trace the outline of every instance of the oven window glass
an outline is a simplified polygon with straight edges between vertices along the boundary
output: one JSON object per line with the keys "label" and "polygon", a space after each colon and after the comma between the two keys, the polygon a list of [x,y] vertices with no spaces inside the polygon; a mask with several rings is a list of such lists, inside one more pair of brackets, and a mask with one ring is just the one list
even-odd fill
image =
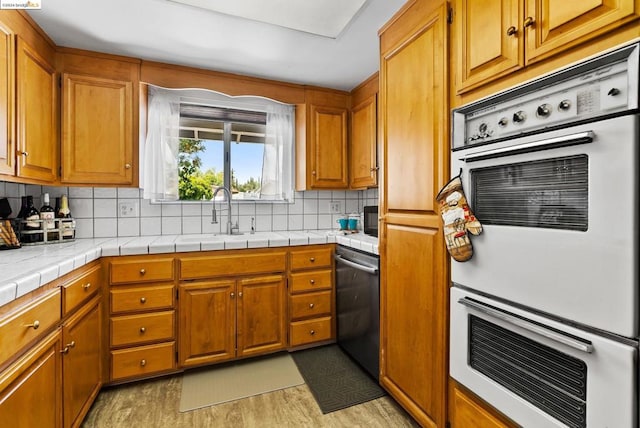
{"label": "oven window glass", "polygon": [[587,367],[583,361],[542,344],[478,317],[469,315],[469,365],[473,368],[570,427],[575,428],[586,428],[586,401]]}
{"label": "oven window glass", "polygon": [[563,157],[488,167],[470,170],[472,193],[472,208],[477,218],[484,224],[586,231],[588,227],[588,155],[576,155],[578,156]]}

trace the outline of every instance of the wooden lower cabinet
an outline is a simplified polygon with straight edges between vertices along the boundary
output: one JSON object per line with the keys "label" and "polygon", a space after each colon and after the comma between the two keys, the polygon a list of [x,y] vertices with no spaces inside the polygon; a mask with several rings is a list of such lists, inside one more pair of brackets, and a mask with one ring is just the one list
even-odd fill
{"label": "wooden lower cabinet", "polygon": [[451,428],[516,428],[518,425],[512,422],[485,403],[456,382],[451,379],[449,391],[449,419]]}
{"label": "wooden lower cabinet", "polygon": [[62,372],[61,355],[62,333],[59,328],[31,348],[27,353],[0,374],[0,425],[8,427],[23,428],[39,427],[44,428],[62,428]]}
{"label": "wooden lower cabinet", "polygon": [[235,358],[268,353],[287,348],[286,323],[286,287],[284,274],[240,278],[182,283],[179,287],[180,334],[179,339],[179,362],[181,366],[192,366],[219,362]]}
{"label": "wooden lower cabinet", "polygon": [[96,296],[63,324],[62,329],[63,346],[62,353],[64,409],[63,415],[64,427],[75,427],[79,426],[98,393],[102,384],[102,337],[100,333],[102,328],[101,296]]}

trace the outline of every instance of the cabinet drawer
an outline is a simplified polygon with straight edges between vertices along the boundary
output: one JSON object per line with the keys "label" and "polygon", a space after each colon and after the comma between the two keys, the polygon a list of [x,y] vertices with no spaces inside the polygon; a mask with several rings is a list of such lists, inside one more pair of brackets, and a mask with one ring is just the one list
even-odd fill
{"label": "cabinet drawer", "polygon": [[174,298],[175,292],[172,284],[154,285],[136,286],[131,287],[127,286],[112,288],[110,292],[111,313],[115,313],[164,309],[172,309],[174,306]]}
{"label": "cabinet drawer", "polygon": [[101,276],[102,272],[101,266],[97,265],[87,271],[80,277],[68,283],[63,285],[62,289],[63,295],[63,315],[67,314],[73,310],[81,303],[97,293],[102,285],[102,280]]}
{"label": "cabinet drawer", "polygon": [[333,247],[327,247],[325,248],[317,248],[305,250],[295,250],[290,253],[290,270],[296,270],[324,267],[331,267],[332,265]]}
{"label": "cabinet drawer", "polygon": [[286,252],[282,251],[278,252],[261,252],[237,251],[239,252],[223,253],[218,255],[185,257],[180,259],[180,279],[193,279],[225,276],[246,275],[282,272],[286,271]]}
{"label": "cabinet drawer", "polygon": [[162,340],[170,340],[174,338],[174,311],[161,312],[146,314],[112,317],[110,322],[111,332],[111,346],[117,346]]}
{"label": "cabinet drawer", "polygon": [[131,377],[150,375],[158,372],[167,371],[175,368],[175,343],[172,342],[137,347],[128,349],[111,351],[111,379],[116,380]]}
{"label": "cabinet drawer", "polygon": [[173,279],[173,258],[164,258],[162,259],[136,260],[113,260],[110,264],[110,280],[111,284],[129,283],[136,282],[145,282],[169,280]]}
{"label": "cabinet drawer", "polygon": [[29,343],[58,323],[61,318],[61,295],[59,287],[16,312],[0,320],[0,365]]}
{"label": "cabinet drawer", "polygon": [[299,321],[290,323],[290,347],[332,339],[331,326],[332,317],[324,317],[303,321]]}
{"label": "cabinet drawer", "polygon": [[322,315],[331,315],[332,309],[332,293],[330,290],[320,292],[308,293],[291,296],[290,301],[291,319],[294,320],[306,318],[315,317]]}
{"label": "cabinet drawer", "polygon": [[290,274],[290,289],[292,293],[312,291],[332,288],[333,280],[333,271],[329,269],[327,270],[320,270],[301,273],[294,273]]}

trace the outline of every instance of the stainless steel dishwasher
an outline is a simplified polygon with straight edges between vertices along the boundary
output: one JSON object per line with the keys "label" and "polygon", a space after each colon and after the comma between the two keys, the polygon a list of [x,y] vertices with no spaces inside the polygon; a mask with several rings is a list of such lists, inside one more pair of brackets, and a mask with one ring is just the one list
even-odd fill
{"label": "stainless steel dishwasher", "polygon": [[379,379],[379,326],[380,322],[379,313],[379,256],[359,251],[338,245],[335,253],[336,267],[336,283],[337,341],[339,346],[355,361],[377,380]]}

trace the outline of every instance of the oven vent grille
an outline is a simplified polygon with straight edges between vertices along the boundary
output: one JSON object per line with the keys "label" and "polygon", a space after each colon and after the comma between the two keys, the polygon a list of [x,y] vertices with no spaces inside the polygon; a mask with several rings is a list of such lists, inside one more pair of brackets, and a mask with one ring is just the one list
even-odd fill
{"label": "oven vent grille", "polygon": [[469,319],[469,365],[476,370],[485,375],[563,423],[572,428],[586,428],[586,395],[587,367],[583,361],[536,342],[528,338],[472,315]]}

